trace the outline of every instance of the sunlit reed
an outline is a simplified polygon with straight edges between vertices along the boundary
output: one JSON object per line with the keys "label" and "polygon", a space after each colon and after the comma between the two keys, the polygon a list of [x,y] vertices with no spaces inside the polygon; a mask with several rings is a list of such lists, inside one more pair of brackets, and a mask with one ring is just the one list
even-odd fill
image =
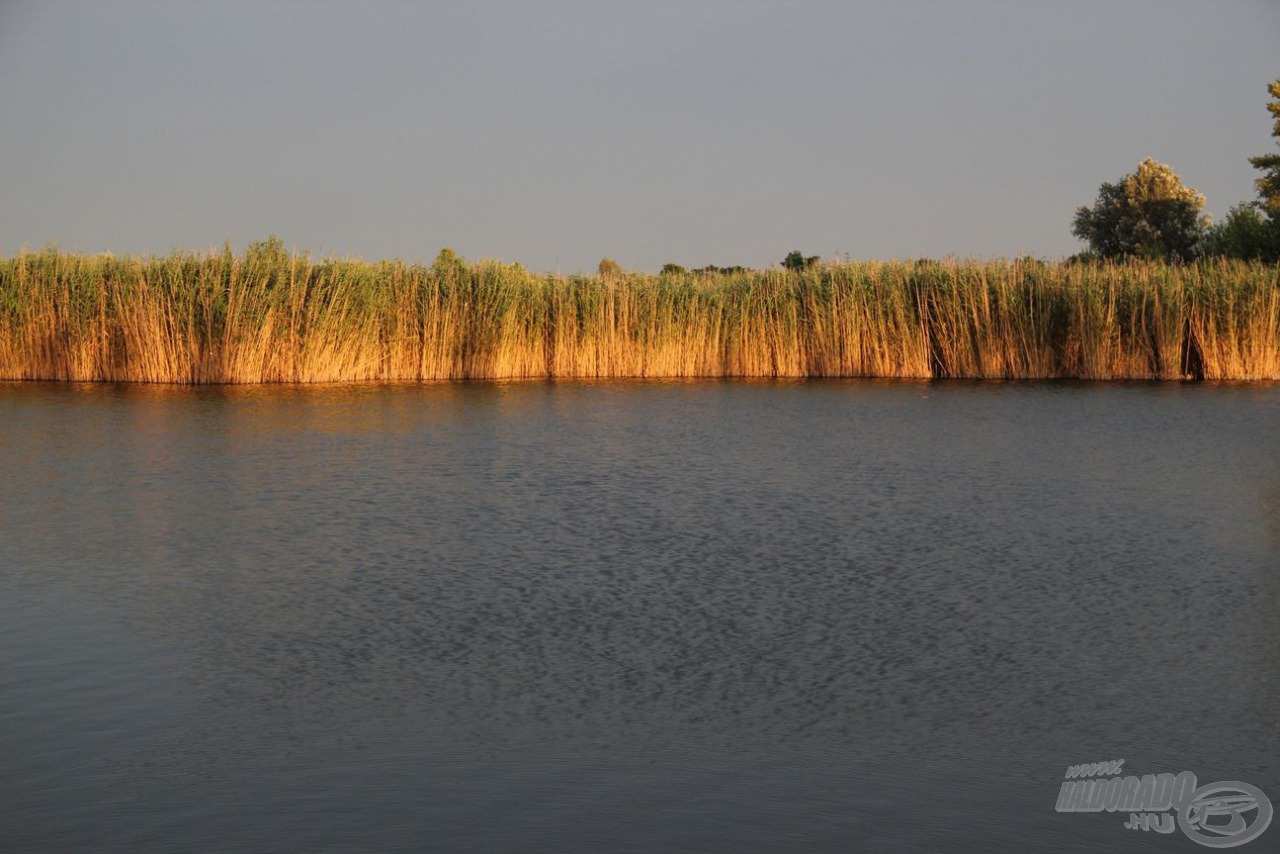
{"label": "sunlit reed", "polygon": [[434,264],[312,259],[260,243],[239,257],[229,252],[139,259],[40,252],[0,260],[0,378],[205,383],[308,382],[485,378],[678,377],[775,377],[1280,379],[1280,267],[1218,260],[1183,266],[1151,262],[1115,264],[1048,264],[1031,260],[983,262],[861,262],[821,265],[804,271],[553,276],[497,262]]}

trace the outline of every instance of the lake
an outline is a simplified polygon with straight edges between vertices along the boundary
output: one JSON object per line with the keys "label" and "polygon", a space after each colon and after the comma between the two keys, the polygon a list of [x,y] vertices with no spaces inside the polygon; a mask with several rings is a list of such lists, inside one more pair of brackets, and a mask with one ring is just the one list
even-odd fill
{"label": "lake", "polygon": [[1127,814],[1055,811],[1067,766],[1123,758],[1126,775],[1194,772],[1201,783],[1243,780],[1280,799],[1280,385],[824,381],[579,382],[331,386],[189,387],[0,383],[0,849],[7,851],[955,851],[1200,850],[1184,836],[1124,830]]}

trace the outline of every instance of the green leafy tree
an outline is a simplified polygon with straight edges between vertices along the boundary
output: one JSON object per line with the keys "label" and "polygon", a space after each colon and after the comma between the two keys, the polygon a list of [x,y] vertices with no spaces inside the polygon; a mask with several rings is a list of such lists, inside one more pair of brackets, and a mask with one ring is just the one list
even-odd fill
{"label": "green leafy tree", "polygon": [[287,260],[289,254],[285,248],[283,241],[277,236],[272,234],[265,240],[253,241],[246,247],[245,256],[250,263],[261,263],[271,265],[280,265]]}
{"label": "green leafy tree", "polygon": [[783,259],[782,266],[786,269],[795,271],[799,271],[815,267],[819,260],[819,256],[805,256],[798,250],[793,250]]}
{"label": "green leafy tree", "polygon": [[[1271,153],[1250,158],[1250,162],[1255,168],[1263,171],[1263,175],[1255,181],[1261,200],[1261,205],[1269,217],[1274,221],[1280,221],[1280,154]],[[1268,91],[1274,99],[1268,103],[1267,108],[1274,119],[1272,135],[1280,147],[1280,78],[1268,85]]]}
{"label": "green leafy tree", "polygon": [[1209,223],[1208,217],[1200,215],[1205,202],[1203,195],[1184,185],[1179,176],[1168,166],[1149,158],[1140,163],[1137,170],[1113,183],[1103,183],[1093,207],[1079,207],[1074,218],[1073,234],[1089,243],[1091,251],[1104,258],[1139,256],[1172,260],[1188,260],[1193,257]]}
{"label": "green leafy tree", "polygon": [[1233,207],[1223,221],[1212,226],[1207,233],[1204,242],[1204,252],[1208,255],[1217,255],[1246,260],[1258,260],[1268,262],[1280,261],[1280,219],[1274,218],[1269,220],[1259,210],[1260,205],[1256,203],[1242,203]]}
{"label": "green leafy tree", "polygon": [[[1264,173],[1255,182],[1259,195],[1259,200],[1234,206],[1224,221],[1212,227],[1206,236],[1204,247],[1206,254],[1219,255],[1242,259],[1269,262],[1280,261],[1280,153],[1249,158],[1250,163]],[[1275,119],[1272,134],[1280,146],[1280,79],[1268,84],[1268,91],[1275,99],[1268,103],[1268,110]]]}
{"label": "green leafy tree", "polygon": [[661,275],[683,275],[687,272],[686,268],[678,264],[672,263],[666,263],[661,270]]}
{"label": "green leafy tree", "polygon": [[288,279],[290,263],[290,255],[281,239],[272,233],[266,240],[253,241],[245,249],[245,261],[251,275],[267,289],[272,290]]}
{"label": "green leafy tree", "polygon": [[441,249],[432,266],[433,273],[442,279],[460,280],[468,274],[468,268],[465,259],[457,255],[453,249],[449,247]]}
{"label": "green leafy tree", "polygon": [[612,259],[606,257],[599,262],[598,269],[598,273],[601,278],[617,278],[622,276],[622,269],[618,263]]}

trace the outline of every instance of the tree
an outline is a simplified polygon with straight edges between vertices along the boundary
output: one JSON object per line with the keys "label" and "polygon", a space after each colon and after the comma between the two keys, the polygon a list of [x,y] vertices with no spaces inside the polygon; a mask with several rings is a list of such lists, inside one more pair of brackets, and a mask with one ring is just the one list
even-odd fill
{"label": "tree", "polygon": [[254,241],[248,244],[245,253],[246,260],[251,263],[260,262],[272,266],[277,266],[284,263],[288,258],[288,253],[282,240],[274,234],[270,234],[266,240]]}
{"label": "tree", "polygon": [[253,272],[253,276],[259,280],[267,290],[275,289],[282,281],[288,281],[291,258],[281,239],[273,234],[265,240],[251,242],[245,249],[245,262]]}
{"label": "tree", "polygon": [[[1251,165],[1265,173],[1255,181],[1261,199],[1261,205],[1273,222],[1280,222],[1280,154],[1271,153],[1250,158]],[[1266,107],[1274,119],[1272,135],[1280,147],[1280,78],[1268,85],[1268,91],[1274,98]]]}
{"label": "tree", "polygon": [[602,278],[608,279],[621,277],[622,273],[622,269],[618,263],[612,259],[606,257],[599,262],[598,269],[598,275]]}
{"label": "tree", "polygon": [[1258,209],[1262,206],[1257,203],[1241,203],[1231,208],[1226,218],[1209,229],[1204,240],[1204,251],[1206,255],[1217,255],[1246,260],[1259,260],[1270,263],[1280,259],[1280,218],[1267,219]]}
{"label": "tree", "polygon": [[[1222,255],[1234,258],[1272,262],[1280,261],[1280,153],[1249,158],[1249,162],[1264,173],[1255,182],[1259,195],[1258,201],[1233,206],[1225,221],[1209,229],[1204,242],[1205,254]],[[1268,110],[1275,119],[1272,134],[1280,144],[1280,79],[1268,84],[1268,90],[1275,100],[1268,103]]]}
{"label": "tree", "polygon": [[681,265],[673,263],[665,263],[661,270],[661,275],[683,275],[687,272],[686,268]]}
{"label": "tree", "polygon": [[432,272],[441,279],[447,279],[460,282],[468,273],[468,268],[465,259],[457,255],[451,247],[446,247],[441,249],[432,265]]}
{"label": "tree", "polygon": [[1203,195],[1182,184],[1180,177],[1168,166],[1149,158],[1140,163],[1137,170],[1113,183],[1103,183],[1093,207],[1079,207],[1074,218],[1073,234],[1088,242],[1092,251],[1103,258],[1139,256],[1172,260],[1188,260],[1194,256],[1197,246],[1209,224],[1208,218],[1200,215],[1205,202]]}
{"label": "tree", "polygon": [[811,268],[815,266],[819,260],[819,256],[805,256],[798,250],[792,250],[782,262],[782,266],[786,269],[795,271],[799,271]]}

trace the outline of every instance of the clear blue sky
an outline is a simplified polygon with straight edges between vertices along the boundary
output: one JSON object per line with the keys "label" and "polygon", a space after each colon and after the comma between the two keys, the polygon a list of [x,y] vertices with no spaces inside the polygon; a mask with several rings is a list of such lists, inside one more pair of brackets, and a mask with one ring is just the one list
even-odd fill
{"label": "clear blue sky", "polygon": [[794,248],[828,257],[994,256],[1026,252],[1054,258],[1078,250],[1069,226],[1074,209],[1149,155],[1172,165],[1218,215],[1255,194],[1247,157],[1273,150],[1265,85],[1280,76],[1280,3],[1273,0],[1134,0],[882,2],[459,2],[0,2],[0,253],[57,242],[63,249],[139,253],[245,244],[270,233],[321,254],[429,259],[446,244],[468,257],[495,257],[540,269],[591,269],[606,254],[628,268],[655,269],[663,263],[768,266]]}

